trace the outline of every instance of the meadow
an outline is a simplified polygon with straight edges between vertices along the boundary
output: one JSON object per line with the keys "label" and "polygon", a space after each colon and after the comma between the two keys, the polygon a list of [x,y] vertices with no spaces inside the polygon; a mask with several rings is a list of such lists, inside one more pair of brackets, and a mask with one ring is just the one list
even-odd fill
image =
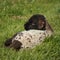
{"label": "meadow", "polygon": [[[0,60],[60,60],[60,0],[0,0]],[[48,22],[49,22],[52,27],[54,31],[54,35],[52,37],[48,38],[46,38],[44,42],[40,45],[39,45],[32,49],[28,49],[20,50],[17,52],[15,50],[8,48],[7,49],[4,45],[4,43],[6,40],[7,39],[13,36],[16,32],[23,31],[24,29],[24,23],[33,15],[35,14],[41,14],[45,16]]]}

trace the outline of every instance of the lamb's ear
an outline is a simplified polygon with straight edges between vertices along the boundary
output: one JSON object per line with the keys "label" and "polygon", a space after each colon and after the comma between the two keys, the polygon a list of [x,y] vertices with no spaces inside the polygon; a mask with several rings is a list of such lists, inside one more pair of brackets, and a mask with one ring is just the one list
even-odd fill
{"label": "lamb's ear", "polygon": [[45,30],[46,28],[46,21],[44,20],[39,20],[38,23],[38,28],[41,30]]}
{"label": "lamb's ear", "polygon": [[17,40],[14,40],[10,46],[11,47],[17,51],[18,50],[21,48],[22,43]]}
{"label": "lamb's ear", "polygon": [[24,29],[27,30],[28,30],[28,25],[27,21],[24,25]]}
{"label": "lamb's ear", "polygon": [[52,28],[48,22],[46,20],[46,30],[48,30],[52,32],[54,32]]}

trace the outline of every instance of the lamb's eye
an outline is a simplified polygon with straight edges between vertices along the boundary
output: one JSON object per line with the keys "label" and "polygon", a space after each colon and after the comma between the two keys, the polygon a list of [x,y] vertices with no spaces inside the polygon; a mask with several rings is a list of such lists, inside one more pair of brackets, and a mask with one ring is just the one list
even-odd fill
{"label": "lamb's eye", "polygon": [[33,22],[32,25],[35,25]]}

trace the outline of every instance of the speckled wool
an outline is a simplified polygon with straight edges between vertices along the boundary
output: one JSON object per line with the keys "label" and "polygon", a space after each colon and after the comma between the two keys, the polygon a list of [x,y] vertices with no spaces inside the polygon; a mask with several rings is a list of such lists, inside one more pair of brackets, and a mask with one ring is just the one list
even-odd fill
{"label": "speckled wool", "polygon": [[45,31],[39,30],[30,30],[26,31],[18,32],[16,36],[12,39],[12,44],[14,40],[17,40],[22,43],[22,46],[20,47],[25,48],[31,48],[39,44],[43,41],[44,41],[45,38],[49,35],[45,29]]}

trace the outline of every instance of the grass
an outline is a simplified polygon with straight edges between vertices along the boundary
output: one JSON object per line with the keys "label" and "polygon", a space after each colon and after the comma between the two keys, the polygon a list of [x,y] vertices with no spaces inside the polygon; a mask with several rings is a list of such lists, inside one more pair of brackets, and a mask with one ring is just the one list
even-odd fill
{"label": "grass", "polygon": [[[60,0],[0,0],[0,60],[9,60],[7,59],[12,60],[60,60]],[[10,38],[12,36],[17,32],[19,31],[23,31],[24,29],[24,23],[34,14],[43,14],[47,19],[50,24],[53,28],[54,32],[54,36],[46,39],[41,45],[34,47],[36,48],[31,49],[27,49],[21,50],[17,52],[16,51],[9,48],[4,47],[4,43],[6,39]]]}

